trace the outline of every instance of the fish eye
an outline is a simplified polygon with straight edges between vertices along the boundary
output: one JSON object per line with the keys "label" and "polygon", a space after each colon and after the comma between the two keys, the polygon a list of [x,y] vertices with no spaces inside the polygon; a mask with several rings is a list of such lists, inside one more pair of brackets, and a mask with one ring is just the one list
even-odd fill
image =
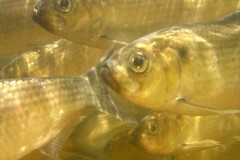
{"label": "fish eye", "polygon": [[156,122],[149,122],[148,124],[148,128],[147,132],[151,135],[156,135],[157,134],[159,130],[158,126]]}
{"label": "fish eye", "polygon": [[137,73],[142,73],[146,72],[149,66],[149,61],[147,56],[143,53],[139,51],[135,52],[134,52],[129,55],[128,60],[128,67],[133,71]]}
{"label": "fish eye", "polygon": [[56,0],[55,2],[55,6],[56,10],[57,10],[64,13],[69,13],[67,12],[71,11],[72,7],[72,1],[70,0]]}

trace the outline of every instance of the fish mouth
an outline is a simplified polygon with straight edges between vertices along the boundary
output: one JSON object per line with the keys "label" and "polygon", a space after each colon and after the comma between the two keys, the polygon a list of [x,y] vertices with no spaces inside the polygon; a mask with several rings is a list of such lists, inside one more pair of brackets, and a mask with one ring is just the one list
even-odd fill
{"label": "fish mouth", "polygon": [[38,17],[40,12],[41,12],[42,8],[44,8],[43,4],[44,6],[44,2],[45,1],[41,0],[37,2],[35,6],[32,10],[32,18],[35,19]]}
{"label": "fish mouth", "polygon": [[133,145],[137,147],[142,145],[141,144],[139,141],[140,141],[138,132],[141,130],[137,127],[133,129],[130,134],[130,141]]}
{"label": "fish mouth", "polygon": [[43,0],[39,0],[41,1],[37,2],[35,6],[32,10],[32,19],[42,27],[48,31],[54,33],[57,31],[55,30],[61,30],[59,26],[63,25],[63,20],[55,12],[51,10],[51,8],[50,4],[46,4],[48,3]]}
{"label": "fish mouth", "polygon": [[100,68],[99,72],[102,79],[104,83],[108,85],[111,88],[117,92],[120,92],[120,87],[116,81],[113,77],[113,76],[109,67],[105,61],[102,66]]}
{"label": "fish mouth", "polygon": [[47,16],[45,12],[46,12],[44,8],[45,8],[44,5],[44,1],[40,1],[38,2],[37,2],[35,6],[32,10],[32,19],[36,22],[41,26],[47,30],[51,29],[51,28],[48,24],[48,22],[46,18],[43,18]]}

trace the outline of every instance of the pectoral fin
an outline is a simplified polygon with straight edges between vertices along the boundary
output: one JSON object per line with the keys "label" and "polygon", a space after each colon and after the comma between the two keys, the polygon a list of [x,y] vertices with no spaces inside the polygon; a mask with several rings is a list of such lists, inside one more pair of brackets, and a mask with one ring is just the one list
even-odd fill
{"label": "pectoral fin", "polygon": [[200,105],[201,104],[197,104],[190,102],[189,103],[186,99],[182,98],[178,98],[175,100],[179,103],[183,103],[189,106],[194,107],[198,109],[200,109],[211,112],[223,114],[233,114],[240,113],[240,109],[237,109],[233,110],[235,109],[227,110],[228,109],[224,110],[218,109],[206,106]]}
{"label": "pectoral fin", "polygon": [[65,128],[51,141],[45,146],[44,147],[40,149],[41,153],[42,153],[50,157],[55,160],[57,160],[60,152],[64,144],[67,140],[77,125],[80,121],[80,119],[78,119],[73,122],[73,123],[70,124]]}
{"label": "pectoral fin", "polygon": [[191,151],[197,151],[206,149],[218,146],[220,145],[220,142],[212,140],[204,140],[202,141],[190,143],[187,143],[180,145],[181,150],[186,152]]}

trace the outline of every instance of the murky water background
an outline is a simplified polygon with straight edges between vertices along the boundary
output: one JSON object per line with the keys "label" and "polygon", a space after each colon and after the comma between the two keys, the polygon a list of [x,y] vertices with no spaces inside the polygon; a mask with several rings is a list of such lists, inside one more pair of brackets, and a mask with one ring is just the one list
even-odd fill
{"label": "murky water background", "polygon": [[[27,75],[33,77],[48,77],[49,75],[53,77],[77,76],[83,73],[99,62],[100,58],[108,52],[108,49],[94,48],[63,40],[58,40],[62,38],[47,31],[32,20],[32,9],[38,0],[0,0],[0,58],[1,78],[8,78],[23,77]],[[238,160],[240,156],[239,150],[240,146],[239,142],[231,143],[207,150],[185,154],[167,155],[154,155],[144,152],[129,142],[128,133],[132,128],[114,117],[109,117],[104,114],[94,110],[84,113],[87,118],[78,125],[74,132],[65,144],[60,154],[60,159],[65,160],[100,160],[104,159],[117,160],[123,159],[128,160],[142,160],[146,159],[153,160],[213,160],[217,159],[222,160]],[[188,23],[189,13],[185,11],[193,6],[198,6],[194,10],[197,16],[193,18],[195,22],[206,17],[204,21],[215,20],[240,8],[240,1],[210,0],[168,0],[163,2],[159,7],[162,11],[162,24],[159,28],[177,25],[184,23]],[[21,160],[50,160],[50,158],[42,154],[39,150],[35,150]],[[126,42],[131,41],[141,34],[134,34],[129,39],[121,35],[131,32],[126,26],[125,32],[121,31],[117,32],[120,36],[116,36],[113,32],[109,32],[112,37],[117,37],[123,42],[126,38]],[[110,29],[118,28],[115,26],[122,25],[115,19],[109,19],[109,21],[116,21],[112,26],[104,28],[107,35]],[[132,20],[127,18],[126,12],[119,14],[126,17],[126,23],[133,23],[137,18]],[[133,9],[138,6],[131,3],[132,6],[121,6]],[[145,15],[145,21],[147,21],[149,15]],[[120,3],[123,2],[119,0],[114,3]],[[175,15],[182,15],[181,19]],[[134,24],[129,24],[129,26],[134,26]],[[168,15],[168,19],[164,18]],[[204,9],[202,5],[206,6]]]}

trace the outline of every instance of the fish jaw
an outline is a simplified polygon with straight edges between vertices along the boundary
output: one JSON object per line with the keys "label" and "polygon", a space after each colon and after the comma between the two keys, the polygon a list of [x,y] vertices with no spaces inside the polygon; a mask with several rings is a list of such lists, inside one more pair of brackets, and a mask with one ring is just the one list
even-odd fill
{"label": "fish jaw", "polygon": [[[120,63],[122,58],[120,54],[119,56],[119,53],[113,53],[113,55],[109,58],[108,58],[104,61],[102,63],[99,70],[101,76],[104,82],[111,88],[117,92],[123,94],[126,92],[130,94],[131,94],[137,91],[139,86],[139,85],[130,78],[126,69],[124,65]],[[120,60],[117,59],[120,58]]]}
{"label": "fish jaw", "polygon": [[53,3],[48,2],[45,0],[40,0],[35,6],[33,10],[32,11],[32,19],[36,22],[42,27],[48,31],[53,32],[59,31],[63,30],[63,26],[64,24],[63,19],[59,16],[50,16],[53,14],[52,7],[55,7],[51,4]]}

